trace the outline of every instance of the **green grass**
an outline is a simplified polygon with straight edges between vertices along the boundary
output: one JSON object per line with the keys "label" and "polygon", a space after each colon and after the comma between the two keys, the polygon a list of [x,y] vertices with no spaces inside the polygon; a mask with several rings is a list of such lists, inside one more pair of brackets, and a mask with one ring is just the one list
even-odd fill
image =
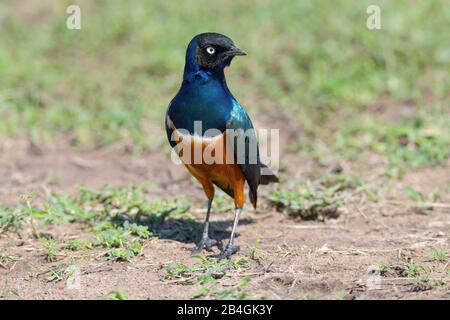
{"label": "green grass", "polygon": [[421,202],[425,201],[425,197],[422,193],[417,191],[410,187],[405,187],[403,190],[403,191],[408,197],[411,201],[416,202]]}
{"label": "green grass", "polygon": [[221,195],[220,193],[216,195],[213,202],[212,209],[214,213],[226,213],[232,211],[235,207],[233,201],[227,196]]}
{"label": "green grass", "polygon": [[431,260],[425,263],[418,262],[411,259],[408,259],[400,264],[391,262],[382,262],[378,264],[380,271],[380,275],[384,277],[388,277],[396,278],[401,277],[409,280],[408,283],[408,290],[414,292],[425,291],[444,286],[448,281],[448,274],[438,266],[438,268],[430,262],[436,261],[439,262],[446,262],[449,257],[447,253],[439,249],[434,249],[428,253],[428,258]]}
{"label": "green grass", "polygon": [[355,158],[366,150],[373,151],[387,158],[391,167],[403,168],[408,167],[416,168],[424,166],[435,166],[450,156],[450,113],[449,109],[439,108],[430,113],[421,108],[416,116],[403,118],[400,122],[387,121],[381,118],[375,118],[368,116],[355,120],[340,128],[335,137],[335,144],[337,151],[351,159]]}
{"label": "green grass", "polygon": [[295,185],[288,188],[277,188],[270,194],[268,198],[271,204],[279,211],[294,217],[306,220],[316,220],[323,221],[329,218],[336,218],[340,215],[339,207],[345,203],[345,195],[357,188],[363,186],[363,181],[356,177],[340,174],[329,174],[314,182],[299,180]]}
{"label": "green grass", "polygon": [[221,260],[213,258],[207,258],[200,255],[192,255],[199,261],[191,265],[187,265],[182,263],[174,262],[168,266],[163,271],[163,278],[167,280],[184,280],[179,283],[188,284],[202,284],[211,282],[224,276],[226,271],[231,269],[248,268],[251,266],[251,262],[244,258],[232,259],[234,260],[225,259]]}
{"label": "green grass", "polygon": [[406,264],[404,268],[404,275],[409,278],[419,278],[425,274],[426,274],[426,268],[424,264],[418,263],[412,260],[407,263]]}
{"label": "green grass", "polygon": [[53,239],[41,238],[40,237],[40,241],[46,253],[45,254],[45,260],[48,262],[54,262],[60,254],[60,248],[58,242]]}
{"label": "green grass", "polygon": [[260,262],[266,259],[267,255],[268,254],[261,249],[260,248],[261,237],[258,234],[255,240],[255,244],[251,246],[250,247],[250,258],[253,260]]}
{"label": "green grass", "polygon": [[[150,239],[156,236],[182,241],[191,241],[195,239],[201,230],[201,226],[188,211],[190,207],[190,201],[184,198],[168,199],[163,200],[157,199],[150,200],[146,190],[145,186],[123,187],[105,186],[99,190],[94,190],[82,187],[77,195],[59,194],[49,194],[44,201],[38,200],[39,194],[29,194],[21,196],[23,203],[15,208],[1,208],[0,215],[0,232],[8,232],[16,230],[22,223],[30,223],[35,237],[39,240],[45,252],[45,258],[49,263],[57,260],[59,256],[64,256],[63,250],[75,251],[90,250],[96,248],[104,250],[106,258],[113,261],[129,261],[141,252],[144,244]],[[55,239],[40,230],[44,225],[76,224],[85,231],[89,232],[90,236],[83,239]]]}
{"label": "green grass", "polygon": [[[4,15],[0,40],[0,118],[0,136],[26,136],[38,141],[49,142],[55,139],[57,132],[67,136],[72,144],[78,146],[104,145],[119,141],[131,142],[137,149],[157,147],[164,142],[163,119],[166,107],[180,85],[186,45],[193,35],[206,31],[216,31],[230,35],[250,56],[235,61],[229,73],[229,85],[240,101],[247,105],[253,116],[284,114],[296,120],[301,127],[299,140],[314,144],[321,136],[325,122],[345,129],[346,121],[366,112],[367,106],[381,104],[391,109],[403,104],[428,108],[431,100],[444,107],[448,105],[450,54],[448,38],[442,28],[450,18],[450,11],[445,0],[423,1],[380,1],[382,29],[374,32],[366,28],[366,9],[370,1],[279,1],[249,3],[245,1],[134,1],[132,6],[120,0],[98,1],[78,0],[82,10],[82,29],[78,31],[65,29],[65,9],[71,1],[11,1],[0,3]],[[414,128],[408,124],[398,128],[386,127],[386,134],[396,140],[386,142],[388,157],[393,153],[397,138],[407,134],[411,144],[419,144],[419,153],[406,151],[393,157],[417,164],[439,161],[448,154],[437,155],[434,148],[448,146],[449,133],[445,132],[429,145],[427,137],[409,135]]]}
{"label": "green grass", "polygon": [[345,290],[341,290],[337,292],[336,291],[335,298],[337,300],[343,300],[345,297],[347,293]]}
{"label": "green grass", "polygon": [[83,250],[92,249],[92,242],[88,240],[76,239],[71,239],[73,240],[68,240],[64,242],[63,247],[66,249],[74,251],[78,251]]}
{"label": "green grass", "polygon": [[9,268],[10,267],[18,261],[21,260],[21,257],[10,254],[4,249],[1,249],[0,252],[0,266],[5,269]]}
{"label": "green grass", "polygon": [[450,254],[442,250],[438,249],[434,249],[428,253],[428,258],[435,261],[445,262],[450,260]]}
{"label": "green grass", "polygon": [[50,267],[42,274],[47,276],[44,278],[49,282],[57,282],[61,281],[66,280],[71,277],[73,277],[74,269],[73,271],[74,266],[68,266],[68,265],[64,263],[60,263],[56,265]]}
{"label": "green grass", "polygon": [[127,220],[122,227],[117,226],[113,224],[103,224],[102,226],[95,228],[94,235],[93,245],[107,248],[107,256],[108,260],[117,261],[129,261],[141,252],[143,243],[153,235],[149,230],[147,226],[142,226],[135,224],[130,224]]}
{"label": "green grass", "polygon": [[22,223],[24,219],[24,215],[17,211],[12,210],[9,208],[4,207],[0,206],[0,234],[1,234],[8,231],[14,230],[18,230]]}
{"label": "green grass", "polygon": [[247,276],[242,278],[239,282],[232,286],[227,288],[221,289],[217,289],[209,290],[209,293],[215,298],[219,300],[261,300],[265,297],[251,295],[245,292],[245,287],[251,282],[251,278]]}
{"label": "green grass", "polygon": [[210,297],[221,300],[239,300],[260,299],[261,297],[252,296],[245,292],[244,288],[250,283],[251,279],[248,277],[237,277],[239,280],[232,285],[225,287],[220,283],[220,279],[233,276],[229,272],[251,268],[251,261],[243,257],[239,257],[232,260],[220,260],[213,258],[207,258],[200,255],[193,255],[199,261],[190,265],[176,262],[173,262],[168,266],[164,268],[162,277],[164,281],[175,281],[179,284],[184,285],[196,285],[200,286],[192,293],[192,299],[204,297]]}
{"label": "green grass", "polygon": [[128,295],[126,292],[120,291],[114,291],[109,293],[102,298],[104,300],[129,300]]}

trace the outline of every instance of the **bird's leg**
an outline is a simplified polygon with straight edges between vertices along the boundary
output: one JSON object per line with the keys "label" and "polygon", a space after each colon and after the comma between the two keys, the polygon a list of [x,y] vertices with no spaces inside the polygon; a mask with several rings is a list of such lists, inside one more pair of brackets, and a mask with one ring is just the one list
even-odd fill
{"label": "bird's leg", "polygon": [[208,199],[208,204],[205,222],[204,225],[204,229],[202,235],[201,241],[200,242],[196,248],[194,248],[193,252],[196,253],[201,252],[204,248],[208,251],[213,251],[211,246],[218,245],[218,241],[213,239],[209,239],[209,222],[210,214],[212,203],[212,199]]}
{"label": "bird's leg", "polygon": [[220,259],[229,258],[235,253],[239,251],[241,247],[234,245],[234,240],[237,227],[242,209],[243,208],[236,208],[235,211],[235,216],[232,230],[229,241],[225,248],[221,253],[219,257]]}

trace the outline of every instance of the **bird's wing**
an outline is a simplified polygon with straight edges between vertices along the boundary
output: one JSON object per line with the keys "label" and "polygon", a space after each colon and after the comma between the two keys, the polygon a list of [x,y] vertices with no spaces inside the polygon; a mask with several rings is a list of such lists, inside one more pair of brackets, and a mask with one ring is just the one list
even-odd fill
{"label": "bird's wing", "polygon": [[237,102],[233,100],[233,108],[229,119],[226,126],[227,130],[231,129],[234,137],[234,154],[248,184],[250,189],[249,193],[250,199],[254,207],[256,207],[257,197],[257,189],[260,182],[260,170],[259,149],[258,147],[256,133],[250,118],[244,108]]}
{"label": "bird's wing", "polygon": [[167,137],[172,148],[173,148],[176,146],[176,142],[172,139],[172,135],[175,128],[175,127],[169,115],[170,108],[172,104],[172,102],[171,102],[168,107],[166,112],[165,121],[165,128]]}

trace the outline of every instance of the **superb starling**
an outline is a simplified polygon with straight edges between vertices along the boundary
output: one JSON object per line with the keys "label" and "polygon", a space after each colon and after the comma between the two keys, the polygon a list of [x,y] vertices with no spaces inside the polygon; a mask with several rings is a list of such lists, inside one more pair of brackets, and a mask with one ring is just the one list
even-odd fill
{"label": "superb starling", "polygon": [[[241,211],[245,201],[244,188],[246,181],[249,187],[249,198],[255,209],[257,202],[257,190],[259,185],[279,180],[260,160],[256,134],[248,114],[232,95],[226,83],[224,72],[224,68],[229,66],[234,56],[245,56],[245,52],[235,46],[231,39],[218,33],[202,33],[192,39],[187,48],[183,80],[181,87],[169,106],[166,115],[166,130],[169,141],[188,170],[201,184],[208,199],[206,218],[202,237],[195,251],[207,250],[212,251],[212,245],[219,245],[218,241],[210,239],[208,234],[210,213],[216,185],[235,200],[235,217],[229,242],[221,251],[220,258],[228,258],[240,249],[234,245],[234,239]],[[200,149],[200,157],[196,156]]]}

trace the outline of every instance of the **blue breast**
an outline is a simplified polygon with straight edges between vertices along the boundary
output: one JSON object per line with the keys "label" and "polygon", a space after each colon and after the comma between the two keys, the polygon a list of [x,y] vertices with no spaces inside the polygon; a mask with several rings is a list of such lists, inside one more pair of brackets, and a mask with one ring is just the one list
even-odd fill
{"label": "blue breast", "polygon": [[201,132],[195,132],[195,133],[205,135],[213,135],[209,129],[216,129],[221,132],[225,131],[227,123],[231,115],[233,108],[233,97],[223,81],[203,71],[199,71],[191,75],[191,79],[187,79],[183,84],[180,90],[171,103],[168,112],[170,119],[177,129],[184,129],[194,135],[194,125],[195,121],[201,121]]}

